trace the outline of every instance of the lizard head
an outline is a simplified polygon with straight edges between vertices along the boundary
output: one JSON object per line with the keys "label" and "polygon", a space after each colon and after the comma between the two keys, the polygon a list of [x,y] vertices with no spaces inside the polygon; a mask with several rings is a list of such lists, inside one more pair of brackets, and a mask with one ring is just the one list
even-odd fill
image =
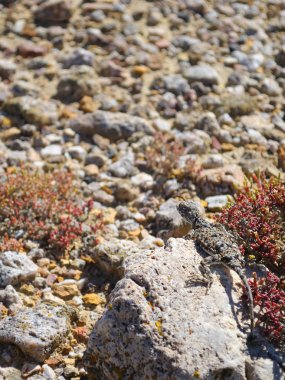
{"label": "lizard head", "polygon": [[196,202],[192,201],[184,201],[180,203],[179,203],[177,207],[177,209],[179,213],[185,221],[186,220],[192,227],[195,225],[196,221],[200,219],[201,217],[199,206]]}

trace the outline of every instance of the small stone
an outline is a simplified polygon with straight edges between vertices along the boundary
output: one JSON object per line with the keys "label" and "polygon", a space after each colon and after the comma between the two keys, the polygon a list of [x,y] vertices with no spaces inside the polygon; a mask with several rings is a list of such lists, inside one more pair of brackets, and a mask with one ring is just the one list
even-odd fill
{"label": "small stone", "polygon": [[95,177],[99,174],[99,170],[97,165],[93,164],[89,164],[91,165],[86,165],[84,168],[85,175],[89,177]]}
{"label": "small stone", "polygon": [[200,82],[206,85],[215,85],[219,83],[219,77],[215,69],[214,70],[211,66],[205,65],[201,65],[199,66],[194,66],[190,67],[183,71],[183,76],[188,79],[190,83],[196,82]]}
{"label": "small stone", "polygon": [[258,107],[257,102],[255,98],[247,95],[246,94],[242,96],[238,95],[231,94],[231,96],[228,96],[223,99],[223,104],[219,107],[222,112],[229,113],[231,117],[235,117],[239,116],[248,115],[255,111]]}
{"label": "small stone", "polygon": [[68,148],[67,152],[70,156],[70,157],[79,161],[80,162],[84,162],[87,154],[86,150],[83,147],[79,146],[73,146],[69,148]]}
{"label": "small stone", "polygon": [[38,5],[34,12],[34,16],[37,22],[43,23],[52,22],[64,22],[69,20],[72,15],[73,9],[73,1],[59,0],[48,0]]}
{"label": "small stone", "polygon": [[91,67],[85,65],[83,66],[73,66],[72,70],[68,70],[60,79],[57,86],[57,96],[61,101],[69,103],[74,102],[80,101],[84,96],[92,96],[96,94],[99,90],[99,86],[98,82],[95,77],[94,72]]}
{"label": "small stone", "polygon": [[185,94],[190,91],[190,87],[186,79],[181,76],[182,75],[177,74],[175,75],[168,75],[163,78],[164,82],[164,86],[166,90],[172,92],[177,95]]}
{"label": "small stone", "polygon": [[104,302],[104,301],[101,296],[97,295],[99,294],[91,293],[87,293],[89,294],[85,294],[82,298],[84,303],[85,304],[89,306],[96,306]]}
{"label": "small stone", "polygon": [[270,96],[278,96],[282,94],[282,90],[277,82],[271,78],[265,78],[262,84],[261,88],[261,92],[262,92]]}
{"label": "small stone", "polygon": [[11,88],[12,91],[14,96],[22,96],[29,95],[34,97],[38,96],[40,91],[39,87],[27,81],[23,80],[19,80],[15,82]]}
{"label": "small stone", "polygon": [[91,96],[83,96],[83,97],[80,101],[80,110],[87,113],[95,112],[98,108],[98,104],[96,101],[95,102]]}
{"label": "small stone", "polygon": [[96,111],[96,112],[84,115],[80,115],[78,118],[74,119],[69,122],[69,127],[81,135],[92,136],[98,134],[104,137],[108,137],[110,140],[115,141],[119,139],[128,139],[133,133],[141,131],[147,134],[152,134],[153,131],[148,122],[144,119],[139,117],[133,116],[118,112]]}
{"label": "small stone", "polygon": [[63,63],[64,68],[68,69],[73,66],[87,65],[92,67],[94,63],[95,57],[93,53],[83,48],[77,48],[66,57],[64,58]]}
{"label": "small stone", "polygon": [[32,260],[25,255],[14,251],[7,251],[1,253],[0,258],[0,287],[4,287],[7,285],[15,285],[27,280],[34,278],[37,272],[38,267],[32,261]]}
{"label": "small stone", "polygon": [[12,367],[0,367],[0,378],[4,380],[22,380],[23,378],[20,370]]}
{"label": "small stone", "polygon": [[70,329],[70,320],[75,318],[75,311],[71,308],[58,305],[56,306],[50,303],[41,303],[33,309],[29,309],[23,308],[14,316],[7,317],[0,322],[0,342],[5,343],[14,344],[19,347],[24,354],[39,362],[42,362],[49,357],[56,347],[60,345]]}
{"label": "small stone", "polygon": [[44,158],[53,157],[57,156],[55,157],[61,156],[63,152],[62,151],[62,146],[60,145],[52,144],[42,149],[41,150],[41,156]]}
{"label": "small stone", "polygon": [[21,307],[22,305],[22,301],[19,295],[12,285],[7,285],[5,289],[4,290],[0,290],[0,302],[2,302],[3,303],[5,307],[9,308],[16,305],[16,306]]}
{"label": "small stone", "polygon": [[56,375],[54,371],[49,365],[45,364],[43,364],[42,369],[42,376],[47,380],[56,380]]}
{"label": "small stone", "polygon": [[110,165],[109,169],[113,176],[120,177],[120,178],[129,177],[133,174],[134,174],[134,154],[132,150],[128,150],[128,152],[116,162]]}
{"label": "small stone", "polygon": [[263,54],[259,53],[255,54],[247,54],[243,52],[235,50],[232,54],[232,56],[236,58],[239,63],[244,66],[246,66],[249,71],[255,71],[262,66],[263,62],[264,62],[264,58]]}
{"label": "small stone", "polygon": [[134,186],[139,187],[144,190],[148,190],[151,189],[154,183],[154,179],[153,178],[150,174],[144,173],[140,173],[136,175],[131,177],[131,182]]}
{"label": "small stone", "polygon": [[35,289],[33,285],[31,284],[23,284],[20,288],[20,292],[27,295],[33,295],[35,293]]}
{"label": "small stone", "polygon": [[25,362],[22,368],[22,374],[23,378],[29,377],[40,372],[41,370],[41,366],[39,364],[33,363]]}
{"label": "small stone", "polygon": [[249,140],[250,138],[250,143],[254,144],[263,145],[267,146],[267,139],[258,131],[254,129],[250,129],[246,132],[248,133]]}
{"label": "small stone", "polygon": [[244,182],[244,175],[242,170],[239,165],[231,164],[229,165],[225,165],[221,168],[207,169],[198,174],[197,183],[200,189],[204,196],[208,196],[226,194],[232,194],[236,192],[238,188],[242,186]]}
{"label": "small stone", "polygon": [[115,199],[113,195],[112,194],[108,194],[106,191],[102,190],[97,190],[93,195],[93,200],[99,202],[104,205],[106,206],[110,206],[113,205]]}
{"label": "small stone", "polygon": [[207,203],[207,207],[209,211],[214,211],[212,212],[220,211],[226,206],[229,200],[229,196],[227,195],[219,195],[215,196],[211,196],[206,198],[205,200]]}
{"label": "small stone", "polygon": [[35,124],[40,126],[54,124],[58,119],[58,114],[56,104],[50,101],[44,101],[39,99],[35,99],[30,96],[23,96],[14,98],[8,100],[4,105],[5,110],[12,114],[16,116],[22,116],[27,123]]}
{"label": "small stone", "polygon": [[45,55],[48,51],[48,49],[46,46],[42,46],[38,44],[36,44],[30,41],[25,41],[18,46],[17,50],[18,54],[24,58],[28,58],[41,56]]}
{"label": "small stone", "polygon": [[139,192],[138,188],[131,186],[129,182],[123,181],[125,182],[119,182],[116,187],[114,194],[115,197],[117,201],[122,202],[128,202],[132,201],[138,197],[139,196]]}
{"label": "small stone", "polygon": [[0,62],[0,77],[5,80],[6,79],[11,79],[11,77],[15,74],[17,67],[17,66],[13,61],[4,59],[1,59]]}
{"label": "small stone", "polygon": [[221,129],[219,124],[214,113],[210,112],[200,118],[196,124],[195,128],[200,129],[204,131],[210,135],[214,135],[214,136],[219,134],[220,130]]}
{"label": "small stone", "polygon": [[86,158],[86,164],[95,164],[96,166],[101,168],[107,161],[107,157],[101,152],[99,148],[95,147],[95,149],[94,147],[90,153],[89,152]]}
{"label": "small stone", "polygon": [[218,154],[212,154],[210,155],[209,155],[204,159],[202,163],[202,167],[205,169],[210,169],[214,168],[221,167],[224,165],[224,160],[222,155]]}
{"label": "small stone", "polygon": [[16,137],[20,136],[21,132],[21,130],[15,127],[13,127],[8,129],[7,129],[0,132],[0,139],[3,141],[16,138]]}
{"label": "small stone", "polygon": [[170,131],[171,127],[171,126],[167,120],[161,119],[155,119],[153,123],[155,128],[160,131],[165,132]]}
{"label": "small stone", "polygon": [[101,270],[108,276],[119,276],[123,273],[123,269],[122,264],[125,258],[139,251],[138,245],[129,240],[125,240],[113,238],[108,241],[105,241],[97,245],[92,253],[92,257],[96,262]]}
{"label": "small stone", "polygon": [[62,283],[64,284],[59,283],[58,284],[54,284],[52,288],[53,290],[54,295],[60,298],[65,300],[69,300],[76,296],[80,295],[80,293],[76,284],[72,283]]}
{"label": "small stone", "polygon": [[285,48],[283,45],[282,47],[275,57],[275,59],[276,63],[282,67],[285,67]]}
{"label": "small stone", "polygon": [[146,66],[140,65],[138,65],[133,68],[133,73],[138,76],[140,76],[148,72],[149,72],[149,68]]}

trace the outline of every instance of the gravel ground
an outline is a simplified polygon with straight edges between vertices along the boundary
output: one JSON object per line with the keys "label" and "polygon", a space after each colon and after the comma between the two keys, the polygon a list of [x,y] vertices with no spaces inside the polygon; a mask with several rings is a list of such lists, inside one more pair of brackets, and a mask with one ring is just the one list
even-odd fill
{"label": "gravel ground", "polygon": [[[0,329],[0,378],[9,379],[87,379],[82,359],[92,326],[102,314],[110,290],[121,273],[120,266],[124,257],[142,249],[163,246],[167,237],[183,235],[186,231],[175,211],[178,200],[190,198],[199,201],[209,214],[220,211],[243,183],[245,177],[262,170],[268,175],[284,178],[285,160],[285,124],[284,107],[285,73],[285,5],[283,0],[222,1],[184,0],[147,1],[141,0],[67,0],[5,0],[0,7],[0,173],[4,175],[11,167],[25,165],[42,170],[59,167],[70,170],[75,174],[84,195],[94,200],[94,211],[104,213],[104,230],[98,238],[100,243],[93,251],[83,255],[74,250],[69,257],[56,258],[44,251],[36,255],[37,243],[27,244],[25,253],[7,253],[0,255],[0,307],[2,319]],[[49,323],[44,322],[49,309],[52,317]],[[27,320],[28,326],[20,323],[21,319]]]}

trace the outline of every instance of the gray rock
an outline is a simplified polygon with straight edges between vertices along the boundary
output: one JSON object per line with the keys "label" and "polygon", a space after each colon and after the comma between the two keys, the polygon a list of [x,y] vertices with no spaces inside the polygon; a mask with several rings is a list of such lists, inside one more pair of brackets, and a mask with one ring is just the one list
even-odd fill
{"label": "gray rock", "polygon": [[0,322],[0,342],[14,344],[20,348],[22,352],[38,362],[42,362],[49,357],[56,347],[60,345],[70,329],[70,320],[75,318],[75,314],[74,309],[65,306],[55,305],[47,303],[41,303],[33,309],[23,308],[16,315],[7,317]]}
{"label": "gray rock", "polygon": [[5,289],[1,290],[0,291],[0,302],[2,302],[3,303],[5,307],[10,308],[10,306],[17,305],[15,306],[19,307],[22,305],[22,301],[16,290],[14,289],[12,285],[7,285]]}
{"label": "gray rock", "polygon": [[1,253],[0,258],[0,287],[4,287],[8,285],[15,285],[27,280],[32,279],[35,277],[38,268],[36,264],[34,264],[32,260],[25,255],[14,251],[7,251]]}
{"label": "gray rock", "polygon": [[193,132],[188,131],[176,133],[177,138],[180,140],[184,142],[184,143],[187,147],[187,151],[190,155],[195,153],[200,154],[206,153],[210,145],[211,141],[211,139],[209,135],[205,132],[201,130],[193,130]]}
{"label": "gray rock", "polygon": [[12,91],[14,96],[24,96],[28,95],[33,97],[37,97],[38,96],[40,92],[40,88],[32,83],[29,82],[25,80],[19,80],[15,82],[11,88]]}
{"label": "gray rock", "polygon": [[84,162],[87,154],[86,150],[83,147],[79,146],[73,146],[69,148],[68,149],[67,151],[71,158],[75,159],[81,162]]}
{"label": "gray rock", "polygon": [[239,51],[234,51],[232,54],[232,56],[234,56],[240,64],[246,66],[249,71],[254,71],[258,69],[263,63],[264,62],[264,58],[263,54],[259,53],[255,54],[251,54],[247,55],[246,53]]}
{"label": "gray rock", "polygon": [[102,190],[97,190],[92,196],[94,201],[99,202],[102,204],[106,206],[111,206],[114,202],[115,198],[112,194],[108,194],[106,191]]}
{"label": "gray rock", "polygon": [[80,116],[74,119],[69,122],[69,127],[81,135],[92,136],[96,134],[106,137],[113,141],[120,139],[126,139],[136,132],[143,132],[147,134],[152,134],[153,130],[145,119],[118,112],[114,113],[105,111],[97,111],[95,112]]}
{"label": "gray rock", "polygon": [[255,144],[264,145],[266,146],[267,145],[267,141],[265,137],[258,131],[254,129],[248,129],[247,133],[251,143]]}
{"label": "gray rock", "polygon": [[134,154],[132,150],[128,150],[128,152],[116,162],[110,165],[109,170],[114,176],[122,178],[127,177],[128,177],[134,174]]}
{"label": "gray rock", "polygon": [[182,77],[182,76],[178,74],[173,74],[175,75],[168,75],[163,78],[164,82],[164,86],[168,92],[169,91],[172,92],[177,95],[183,94],[189,91],[190,89],[190,87],[186,79]]}
{"label": "gray rock", "polygon": [[98,166],[100,168],[106,163],[108,159],[98,147],[94,147],[91,152],[90,151],[86,157],[86,164],[94,164]]}
{"label": "gray rock", "polygon": [[3,380],[22,380],[23,378],[19,369],[11,367],[0,367],[0,379]]}
{"label": "gray rock", "polygon": [[238,188],[242,187],[244,180],[244,174],[240,166],[235,164],[228,164],[221,167],[210,169],[206,169],[200,172],[197,177],[197,184],[199,189],[204,196],[211,196],[225,194],[232,194],[236,192]]}
{"label": "gray rock", "polygon": [[45,101],[38,99],[32,97],[27,95],[27,96],[18,97],[14,98],[8,100],[4,105],[5,110],[12,114],[16,116],[20,116],[28,123],[29,123],[41,126],[53,124],[58,120],[58,113],[57,109],[56,104],[50,101]]}
{"label": "gray rock", "polygon": [[176,208],[179,202],[177,200],[170,198],[164,203],[160,206],[156,214],[156,226],[158,233],[156,234],[160,237],[167,238],[171,236],[178,237],[182,236],[186,234],[189,230],[189,225],[184,223],[183,219],[181,217]]}
{"label": "gray rock", "polygon": [[57,144],[52,144],[42,149],[41,150],[41,156],[44,158],[52,157],[56,157],[61,156],[63,151],[62,150],[62,146]]}
{"label": "gray rock", "polygon": [[26,151],[30,149],[31,149],[31,143],[27,141],[25,141],[18,139],[14,139],[16,140],[10,141],[12,142],[6,145],[8,145],[10,149],[15,150],[22,151]]}
{"label": "gray rock", "polygon": [[171,127],[170,123],[167,120],[159,118],[153,121],[153,123],[156,129],[162,132],[165,132],[170,131]]}
{"label": "gray rock", "polygon": [[138,246],[134,242],[127,240],[112,238],[111,240],[103,242],[96,246],[91,254],[94,259],[98,265],[105,275],[110,276],[121,277],[123,273],[123,262],[126,257],[135,253],[139,251]]}
{"label": "gray rock", "polygon": [[182,35],[175,37],[172,41],[173,45],[184,50],[187,50],[192,46],[200,43],[201,41],[195,38],[191,37],[187,35]]}
{"label": "gray rock", "polygon": [[121,221],[120,224],[120,230],[122,230],[126,232],[129,232],[137,230],[140,228],[140,224],[136,222],[132,219],[126,219],[128,220]]}
{"label": "gray rock", "polygon": [[214,135],[214,136],[219,134],[220,130],[220,126],[218,122],[214,113],[210,112],[200,118],[196,124],[195,128],[200,129],[204,131],[210,135],[210,136]]}
{"label": "gray rock", "polygon": [[18,166],[22,164],[27,161],[27,155],[25,151],[20,151],[12,150],[14,151],[9,150],[7,151],[6,160],[9,166]]}
{"label": "gray rock", "polygon": [[68,69],[73,66],[87,65],[92,67],[94,65],[95,57],[93,53],[83,48],[77,48],[66,57],[63,60],[63,64],[64,68]]}
{"label": "gray rock", "polygon": [[211,66],[205,65],[196,65],[198,66],[193,66],[185,69],[184,71],[183,69],[183,76],[191,83],[196,82],[200,82],[206,85],[214,85],[219,83],[219,78],[218,74],[215,69],[214,70]]}
{"label": "gray rock", "polygon": [[146,190],[151,189],[154,183],[154,181],[153,177],[149,174],[141,172],[141,173],[131,177],[131,181],[134,186],[137,186],[144,190]]}
{"label": "gray rock", "polygon": [[37,21],[42,23],[53,22],[64,22],[69,20],[72,15],[73,9],[72,10],[73,1],[59,0],[47,0],[42,3],[36,8],[34,12],[34,16]]}
{"label": "gray rock", "polygon": [[0,77],[3,79],[9,79],[15,74],[17,67],[17,66],[13,61],[4,59],[1,59],[0,62]]}
{"label": "gray rock", "polygon": [[96,94],[99,90],[99,85],[93,69],[90,67],[85,65],[83,66],[75,66],[70,70],[63,74],[58,83],[57,88],[57,96],[61,101],[69,103],[70,102],[76,102],[81,100],[83,96],[92,96]]}
{"label": "gray rock", "polygon": [[211,211],[219,211],[224,207],[226,206],[229,200],[229,196],[227,195],[219,195],[215,196],[211,196],[206,198],[205,200],[208,204],[207,205],[208,210]]}
{"label": "gray rock", "polygon": [[244,116],[240,117],[240,124],[245,130],[254,129],[262,133],[263,133],[268,130],[272,130],[273,129],[273,125],[268,114],[259,114]]}
{"label": "gray rock", "polygon": [[209,169],[213,168],[222,167],[224,164],[224,160],[222,155],[218,154],[209,154],[202,162],[202,164],[201,164],[204,169]]}
{"label": "gray rock", "polygon": [[261,92],[262,92],[270,96],[278,96],[282,94],[282,90],[279,85],[274,79],[270,78],[265,78],[262,84],[261,88]]}
{"label": "gray rock", "polygon": [[[90,337],[84,359],[85,366],[88,370],[90,379],[100,378],[105,380],[132,379],[137,380],[158,379],[189,380],[198,377],[203,380],[218,378],[223,379],[227,378],[245,380],[248,367],[254,370],[259,367],[259,359],[252,360],[246,352],[246,336],[241,333],[239,326],[248,327],[248,322],[241,321],[240,288],[240,279],[231,271],[232,278],[222,267],[217,267],[215,271],[221,279],[216,276],[210,291],[206,294],[199,266],[202,257],[196,250],[192,241],[171,238],[165,249],[161,248],[154,251],[147,250],[126,258],[124,276],[117,284],[110,297],[109,304],[101,319],[96,323]],[[271,360],[268,366],[263,366],[263,379],[278,378],[278,368]]]}
{"label": "gray rock", "polygon": [[124,179],[123,181],[119,181],[116,185],[114,194],[117,201],[122,202],[128,202],[132,201],[138,197],[139,195],[139,190],[137,187],[133,187],[129,181]]}
{"label": "gray rock", "polygon": [[45,363],[42,367],[43,372],[42,373],[42,377],[43,375],[44,379],[49,380],[56,380],[56,375],[54,371],[51,367],[46,364]]}

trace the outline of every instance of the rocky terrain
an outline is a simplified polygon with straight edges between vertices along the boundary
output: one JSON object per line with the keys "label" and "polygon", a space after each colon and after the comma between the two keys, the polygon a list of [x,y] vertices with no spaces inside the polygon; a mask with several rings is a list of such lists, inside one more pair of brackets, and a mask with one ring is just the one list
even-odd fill
{"label": "rocky terrain", "polygon": [[[74,242],[60,255],[55,252],[54,235],[48,246],[21,227],[12,233],[1,213],[0,284],[0,377],[7,380],[124,379],[282,379],[282,368],[265,353],[275,351],[266,341],[252,348],[247,345],[248,313],[245,303],[241,301],[242,288],[238,278],[217,268],[213,288],[207,297],[197,269],[201,258],[191,243],[180,239],[189,230],[175,209],[180,199],[193,199],[200,203],[210,219],[226,205],[243,185],[245,178],[261,171],[268,177],[284,179],[285,159],[285,4],[283,0],[160,0],[3,0],[0,4],[0,186],[23,167],[41,173],[72,172],[81,199],[92,200],[87,209],[96,224],[96,244]],[[16,187],[15,182],[5,197],[0,196],[1,211],[10,206],[8,200]],[[91,227],[84,220],[79,230],[88,235]],[[35,192],[32,182],[24,188]],[[183,286],[190,278],[194,279],[187,288]],[[46,188],[54,181],[49,177]]]}

